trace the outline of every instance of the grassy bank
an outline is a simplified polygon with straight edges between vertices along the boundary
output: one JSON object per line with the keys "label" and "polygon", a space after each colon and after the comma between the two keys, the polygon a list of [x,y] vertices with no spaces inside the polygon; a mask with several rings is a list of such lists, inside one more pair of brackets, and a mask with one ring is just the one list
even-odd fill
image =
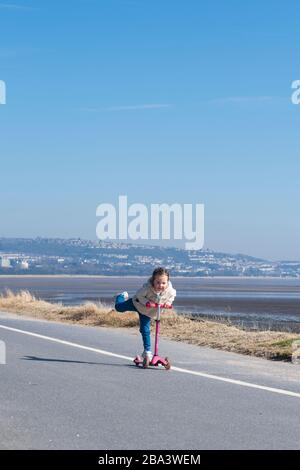
{"label": "grassy bank", "polygon": [[[292,351],[292,342],[300,339],[300,335],[284,332],[262,331],[257,332],[245,331],[237,327],[207,320],[194,320],[174,312],[163,314],[161,332],[162,336],[175,340],[198,345],[211,347],[223,350],[273,359],[291,360]],[[8,291],[0,296],[0,310],[12,312],[42,319],[82,324],[92,326],[138,328],[138,316],[133,313],[120,314],[110,307],[103,304],[88,303],[78,306],[65,306],[61,304],[48,302],[35,298],[29,291],[21,291],[15,294]]]}

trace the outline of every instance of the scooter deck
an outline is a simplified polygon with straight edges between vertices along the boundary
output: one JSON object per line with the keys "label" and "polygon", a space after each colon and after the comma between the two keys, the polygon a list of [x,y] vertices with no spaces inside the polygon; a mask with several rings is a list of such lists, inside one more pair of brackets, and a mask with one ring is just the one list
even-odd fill
{"label": "scooter deck", "polygon": [[[149,362],[149,367],[157,367],[161,366],[168,370],[171,368],[171,364],[168,358],[163,358],[159,356],[153,356],[153,357],[150,363]],[[144,367],[144,363],[143,359],[139,356],[136,356],[133,361],[134,362],[136,366],[140,366],[140,365]]]}

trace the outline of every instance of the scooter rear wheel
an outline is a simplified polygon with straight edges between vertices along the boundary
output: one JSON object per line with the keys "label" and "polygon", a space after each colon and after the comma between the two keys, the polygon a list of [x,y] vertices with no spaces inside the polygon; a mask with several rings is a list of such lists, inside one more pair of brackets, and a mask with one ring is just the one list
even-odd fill
{"label": "scooter rear wheel", "polygon": [[133,361],[135,363],[136,367],[139,367],[142,363],[143,362],[140,356],[136,356]]}

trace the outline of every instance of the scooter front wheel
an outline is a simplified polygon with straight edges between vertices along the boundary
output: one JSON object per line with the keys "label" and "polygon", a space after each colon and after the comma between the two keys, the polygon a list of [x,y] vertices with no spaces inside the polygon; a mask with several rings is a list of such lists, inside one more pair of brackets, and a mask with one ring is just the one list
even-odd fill
{"label": "scooter front wheel", "polygon": [[171,368],[171,364],[169,359],[167,356],[165,359],[165,364],[164,366],[166,370],[169,370]]}

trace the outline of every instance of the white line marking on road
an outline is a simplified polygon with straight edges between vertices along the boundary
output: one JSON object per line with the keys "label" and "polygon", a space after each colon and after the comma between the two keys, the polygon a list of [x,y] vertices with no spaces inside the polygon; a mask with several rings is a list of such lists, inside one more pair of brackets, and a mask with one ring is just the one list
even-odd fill
{"label": "white line marking on road", "polygon": [[[260,385],[242,381],[227,378],[187,369],[180,368],[172,366],[172,371],[193,375],[237,385],[266,391],[283,395],[300,398],[300,393]],[[86,346],[80,344],[67,341],[43,335],[24,330],[22,330],[11,327],[0,325],[0,328],[7,330],[39,338],[73,347],[85,350],[112,357],[123,359],[127,361],[133,361],[132,357],[122,355],[99,349]]]}

